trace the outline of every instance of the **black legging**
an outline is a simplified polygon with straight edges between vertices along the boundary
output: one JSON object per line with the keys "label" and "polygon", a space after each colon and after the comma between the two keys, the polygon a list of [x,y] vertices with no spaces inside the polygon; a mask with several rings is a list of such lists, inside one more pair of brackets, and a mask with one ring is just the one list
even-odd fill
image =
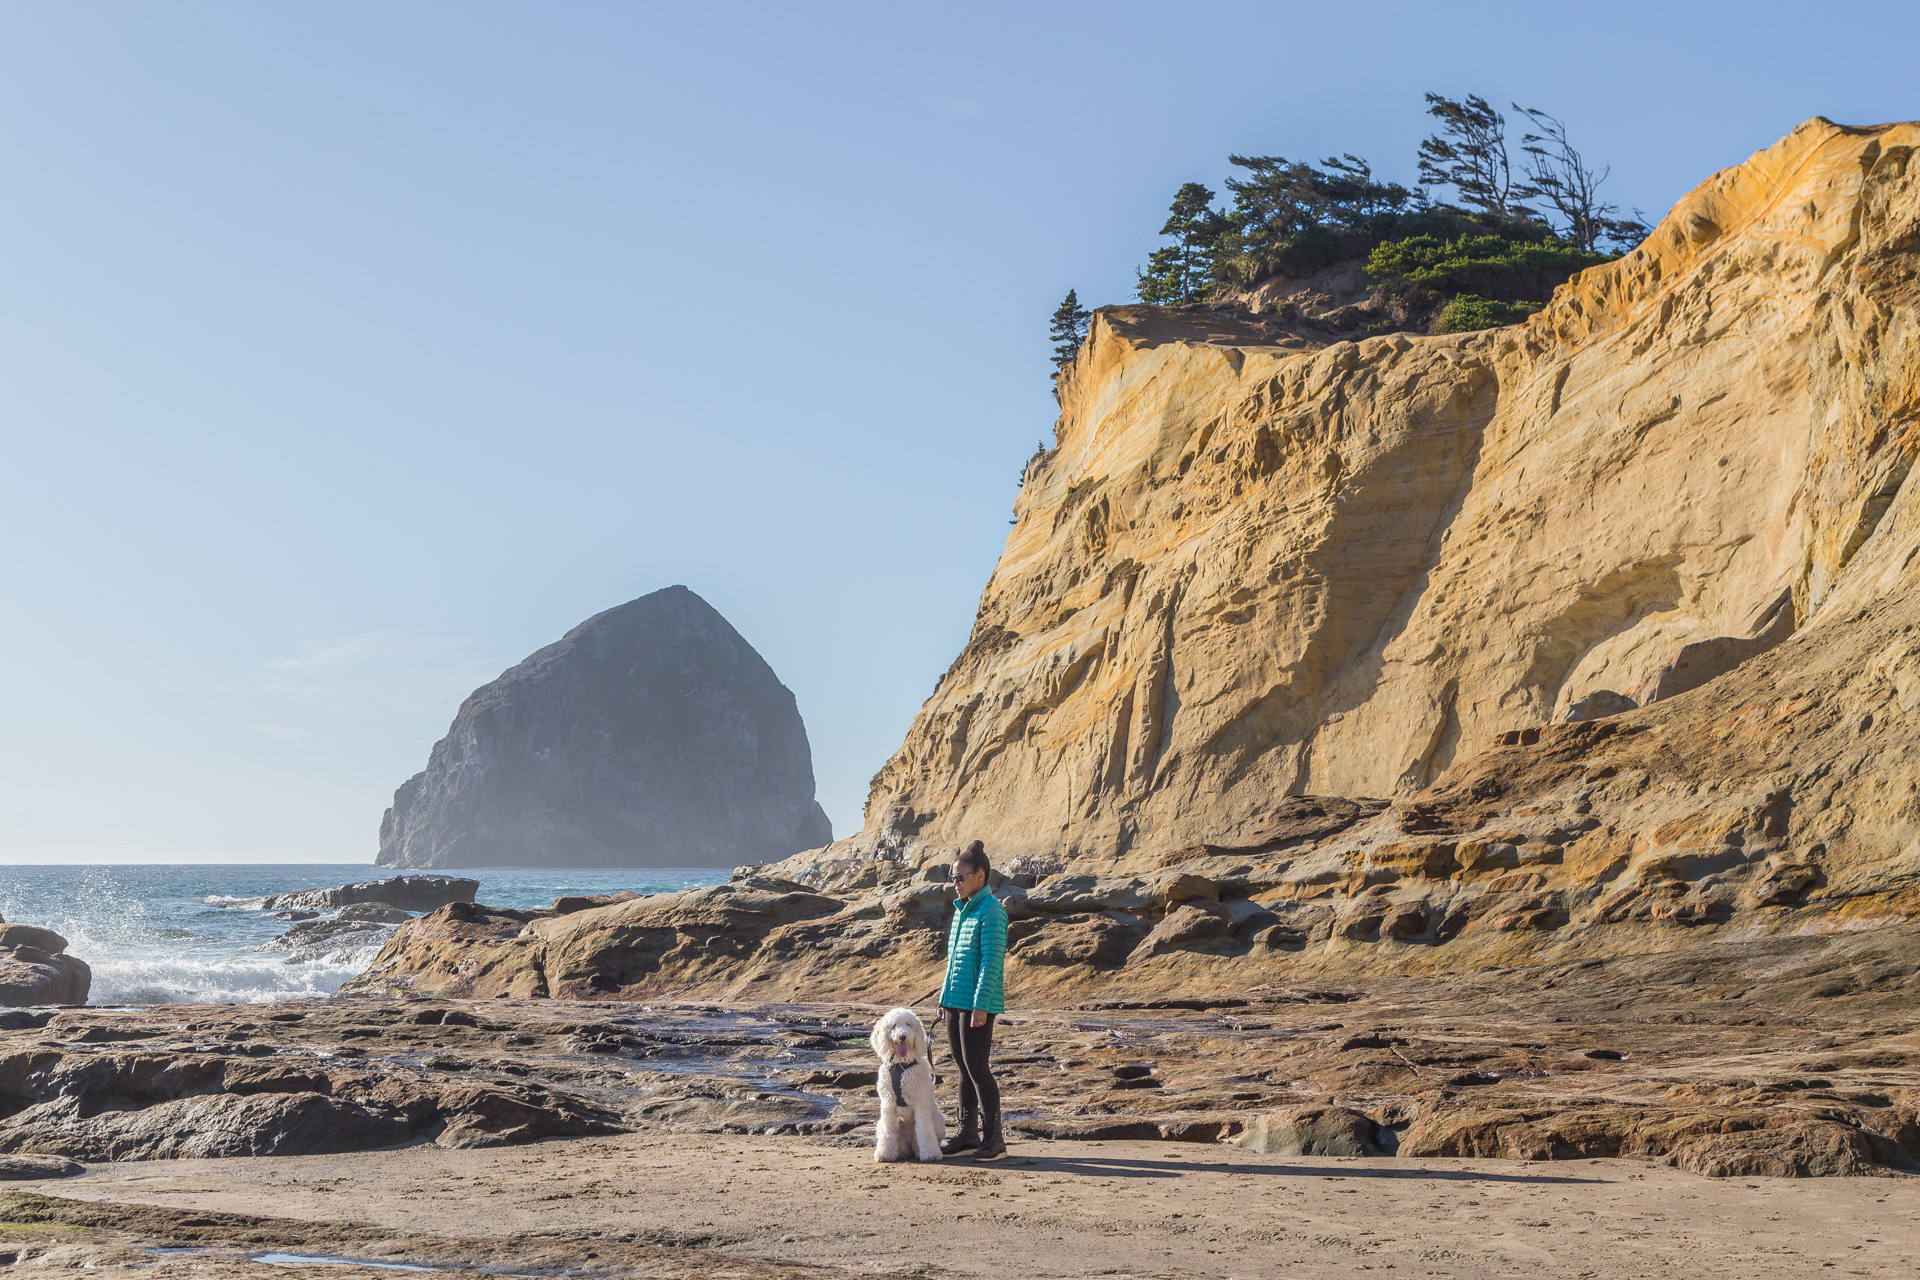
{"label": "black legging", "polygon": [[969,1025],[972,1010],[946,1008],[950,1051],[959,1073],[959,1089],[963,1116],[976,1110],[976,1105],[983,1107],[986,1117],[997,1117],[1000,1109],[1000,1094],[990,1068],[991,1042],[995,1015],[988,1013],[985,1025],[976,1028]]}

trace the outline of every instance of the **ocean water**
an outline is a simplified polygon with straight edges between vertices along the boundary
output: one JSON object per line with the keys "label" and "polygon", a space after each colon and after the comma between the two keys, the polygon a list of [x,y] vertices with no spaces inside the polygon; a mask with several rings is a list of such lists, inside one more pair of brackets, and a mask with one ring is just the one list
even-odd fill
{"label": "ocean water", "polygon": [[[92,967],[91,1005],[117,1005],[180,1002],[266,1002],[332,993],[372,962],[381,938],[291,960],[287,952],[262,948],[291,926],[256,907],[265,894],[386,878],[402,872],[363,864],[266,865],[0,866],[0,914],[6,921],[50,927],[70,940],[68,951]],[[490,868],[446,872],[480,881],[479,902],[522,909],[543,906],[564,894],[620,892],[656,893],[721,883],[730,872],[717,869],[594,870]]]}

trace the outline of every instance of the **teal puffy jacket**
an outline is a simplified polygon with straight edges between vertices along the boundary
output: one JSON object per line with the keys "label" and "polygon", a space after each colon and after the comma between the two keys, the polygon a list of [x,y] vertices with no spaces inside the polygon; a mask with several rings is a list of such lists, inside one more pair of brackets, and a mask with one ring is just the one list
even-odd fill
{"label": "teal puffy jacket", "polygon": [[943,1007],[966,1010],[982,1010],[996,1014],[1004,1013],[1003,967],[1006,948],[1008,919],[1005,908],[985,886],[970,899],[956,906],[948,941],[947,971],[940,1002]]}

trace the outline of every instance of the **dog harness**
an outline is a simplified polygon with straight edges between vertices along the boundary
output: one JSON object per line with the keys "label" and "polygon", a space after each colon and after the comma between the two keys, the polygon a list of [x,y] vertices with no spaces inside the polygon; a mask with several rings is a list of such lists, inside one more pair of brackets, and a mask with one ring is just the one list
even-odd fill
{"label": "dog harness", "polygon": [[904,1104],[903,1089],[904,1074],[915,1064],[894,1062],[888,1064],[888,1071],[895,1104]]}

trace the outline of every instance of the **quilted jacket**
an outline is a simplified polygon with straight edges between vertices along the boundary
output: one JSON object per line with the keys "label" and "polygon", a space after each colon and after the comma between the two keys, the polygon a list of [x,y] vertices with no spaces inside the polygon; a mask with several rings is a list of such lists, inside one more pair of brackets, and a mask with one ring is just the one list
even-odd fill
{"label": "quilted jacket", "polygon": [[1004,1013],[1003,969],[1006,947],[1008,918],[1004,907],[988,888],[983,887],[971,898],[956,905],[948,940],[946,977],[940,1002],[943,1007],[967,1010],[983,1010],[996,1014]]}

